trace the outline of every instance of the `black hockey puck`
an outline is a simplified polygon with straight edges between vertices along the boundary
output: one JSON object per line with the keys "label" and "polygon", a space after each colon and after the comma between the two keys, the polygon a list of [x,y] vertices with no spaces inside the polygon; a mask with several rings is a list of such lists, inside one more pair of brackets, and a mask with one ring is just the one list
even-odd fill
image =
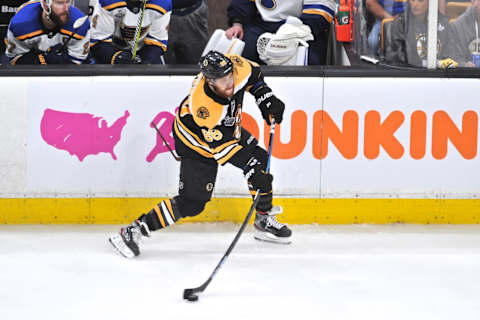
{"label": "black hockey puck", "polygon": [[186,299],[191,302],[195,302],[198,301],[199,298],[198,295],[193,294],[188,296],[187,297]]}
{"label": "black hockey puck", "polygon": [[194,294],[193,290],[191,289],[185,289],[183,293],[183,297],[184,299],[189,301],[192,302],[198,301],[199,298],[198,295]]}

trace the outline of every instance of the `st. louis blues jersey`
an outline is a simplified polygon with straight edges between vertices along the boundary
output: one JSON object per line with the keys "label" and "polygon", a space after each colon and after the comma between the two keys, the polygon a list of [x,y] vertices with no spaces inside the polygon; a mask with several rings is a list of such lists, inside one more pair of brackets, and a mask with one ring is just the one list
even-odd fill
{"label": "st. louis blues jersey", "polygon": [[288,16],[293,16],[299,18],[309,18],[309,19],[321,16],[331,23],[335,14],[336,6],[335,0],[232,0],[229,10],[229,14],[240,18],[244,18],[248,15],[252,15],[252,5],[254,4],[263,21],[272,22],[282,22],[286,20]]}
{"label": "st. louis blues jersey", "polygon": [[64,43],[68,40],[66,47],[66,52],[68,57],[73,63],[80,64],[84,62],[88,56],[90,45],[90,24],[87,18],[79,28],[74,29],[73,25],[76,20],[85,16],[80,10],[70,5],[69,16],[67,23],[52,31],[46,30],[41,21],[42,7],[40,1],[29,1],[22,5],[11,20],[8,28],[6,42],[7,42],[6,55],[9,59],[11,64],[15,64],[23,55],[31,51],[32,49],[41,52],[45,52],[56,45]]}
{"label": "st. louis blues jersey", "polygon": [[[126,1],[122,0],[97,0],[91,21],[92,25],[92,34],[91,45],[94,46],[99,42],[110,42],[117,48],[121,50],[131,50],[135,42],[135,34],[137,26],[140,20],[142,9],[138,13],[134,13],[128,9]],[[172,7],[172,0],[147,0],[141,28],[139,31],[139,40],[137,48],[139,50],[146,45],[151,45],[160,47],[164,53],[167,47],[168,39],[168,28]]]}
{"label": "st. louis blues jersey", "polygon": [[246,90],[254,95],[259,88],[266,87],[262,74],[258,65],[238,55],[226,55],[232,60],[234,67],[234,93],[231,99],[222,98],[215,94],[209,87],[201,73],[194,79],[189,95],[182,103],[177,113],[173,126],[174,137],[187,148],[183,148],[203,157],[215,160],[219,164],[224,164],[242,149],[257,145],[257,141],[253,136],[241,127],[242,107],[244,94]]}

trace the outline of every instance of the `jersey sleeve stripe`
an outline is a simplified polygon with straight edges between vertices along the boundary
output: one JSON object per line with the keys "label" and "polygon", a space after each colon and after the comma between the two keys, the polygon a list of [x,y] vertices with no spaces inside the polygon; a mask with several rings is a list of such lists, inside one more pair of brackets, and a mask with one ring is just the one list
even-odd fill
{"label": "jersey sleeve stripe", "polygon": [[70,36],[71,36],[76,39],[81,40],[85,38],[84,36],[78,34],[68,30],[64,29],[60,29],[60,33]]}
{"label": "jersey sleeve stripe", "polygon": [[146,9],[151,9],[156,11],[164,15],[165,14],[168,12],[162,7],[158,5],[149,3],[149,4],[146,5]]}
{"label": "jersey sleeve stripe", "polygon": [[231,147],[233,148],[228,148],[227,153],[223,152],[219,154],[215,155],[215,158],[218,163],[222,165],[224,164],[234,155],[240,150],[242,149],[242,146],[237,144],[238,145]]}
{"label": "jersey sleeve stripe", "polygon": [[19,36],[15,39],[21,40],[24,40],[32,38],[39,35],[43,34],[43,30],[36,30],[36,31],[26,34]]}
{"label": "jersey sleeve stripe", "polygon": [[207,151],[204,147],[200,146],[194,141],[193,137],[189,136],[187,132],[186,133],[180,125],[179,127],[179,122],[175,119],[174,128],[175,132],[178,138],[189,148],[195,151],[201,155],[207,158],[213,158],[213,156],[211,152]]}
{"label": "jersey sleeve stripe", "polygon": [[199,147],[206,148],[210,153],[210,149],[208,145],[208,144],[201,139],[195,134],[188,129],[181,121],[178,117],[178,115],[177,114],[176,121],[178,122],[179,128],[183,131],[189,136],[193,139],[193,143],[197,144]]}
{"label": "jersey sleeve stripe", "polygon": [[163,43],[159,41],[148,38],[145,38],[144,41],[145,44],[148,45],[154,45],[160,47],[165,51],[167,50],[167,46]]}
{"label": "jersey sleeve stripe", "polygon": [[302,15],[319,15],[323,17],[330,23],[332,22],[333,18],[333,16],[328,13],[324,11],[322,11],[315,9],[310,9],[308,10],[304,10]]}
{"label": "jersey sleeve stripe", "polygon": [[104,7],[103,8],[108,11],[110,11],[117,8],[122,7],[126,7],[126,1],[120,1],[122,2],[117,2],[106,6]]}

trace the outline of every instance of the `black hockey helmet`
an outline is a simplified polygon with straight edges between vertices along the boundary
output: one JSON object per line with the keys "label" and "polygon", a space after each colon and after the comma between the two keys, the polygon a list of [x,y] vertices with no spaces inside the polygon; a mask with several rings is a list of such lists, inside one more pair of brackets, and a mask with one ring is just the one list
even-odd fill
{"label": "black hockey helmet", "polygon": [[201,71],[206,78],[212,79],[216,79],[221,78],[230,73],[233,72],[233,64],[231,60],[227,57],[221,53],[217,51],[211,50],[207,54],[200,58],[199,64]]}

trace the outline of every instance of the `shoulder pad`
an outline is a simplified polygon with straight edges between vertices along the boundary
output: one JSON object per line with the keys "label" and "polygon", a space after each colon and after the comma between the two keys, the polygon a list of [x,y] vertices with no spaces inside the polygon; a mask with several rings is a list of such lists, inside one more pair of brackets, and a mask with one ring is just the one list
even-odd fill
{"label": "shoulder pad", "polygon": [[158,12],[162,14],[165,14],[172,11],[172,0],[148,0],[147,4],[146,5],[146,9],[150,9]]}
{"label": "shoulder pad", "polygon": [[99,0],[99,3],[102,8],[108,11],[110,11],[120,7],[126,7],[126,1],[124,0]]}
{"label": "shoulder pad", "polygon": [[250,62],[245,58],[239,55],[231,54],[227,54],[226,56],[231,59],[234,65],[234,76],[235,86],[236,88],[240,88],[244,86],[248,80],[252,72],[252,66]]}
{"label": "shoulder pad", "polygon": [[20,7],[17,12],[13,17],[10,22],[9,28],[12,32],[15,38],[27,38],[31,35],[43,32],[42,27],[38,18],[41,10],[43,10],[40,4],[40,0],[35,2],[28,2]]}
{"label": "shoulder pad", "polygon": [[87,33],[90,28],[90,24],[88,19],[84,22],[82,26],[76,30],[74,30],[73,26],[76,20],[85,16],[85,14],[77,8],[73,6],[70,6],[70,13],[68,22],[64,25],[63,24],[62,29],[64,29],[70,32],[75,32],[75,33],[84,37]]}

